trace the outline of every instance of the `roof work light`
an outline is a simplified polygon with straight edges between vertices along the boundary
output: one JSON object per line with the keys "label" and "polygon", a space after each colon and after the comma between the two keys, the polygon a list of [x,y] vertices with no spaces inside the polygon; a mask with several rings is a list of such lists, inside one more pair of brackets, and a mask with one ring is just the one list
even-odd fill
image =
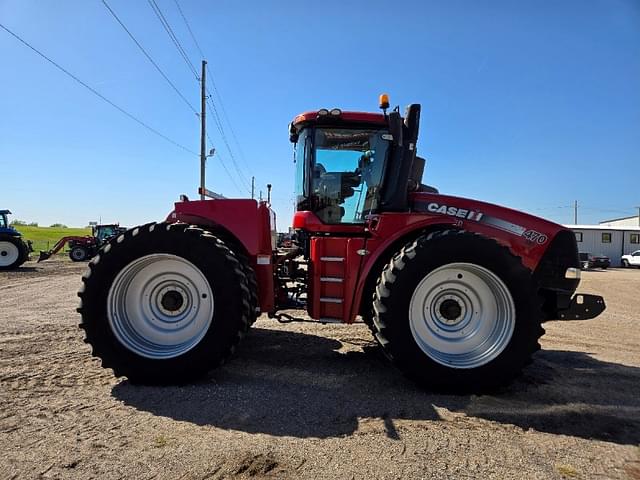
{"label": "roof work light", "polygon": [[390,103],[388,94],[384,93],[379,96],[379,108],[383,110],[384,111],[389,108]]}

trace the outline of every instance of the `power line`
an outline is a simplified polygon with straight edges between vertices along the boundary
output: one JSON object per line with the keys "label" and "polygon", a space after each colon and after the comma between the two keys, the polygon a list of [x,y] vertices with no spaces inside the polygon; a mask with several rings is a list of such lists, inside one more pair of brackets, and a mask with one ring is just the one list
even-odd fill
{"label": "power line", "polygon": [[247,188],[248,188],[249,183],[247,179],[240,169],[227,138],[214,102],[213,101],[210,94],[207,89],[207,93],[209,93],[209,102],[214,114],[214,121],[227,150],[232,161],[234,167],[239,177]]}
{"label": "power line", "polygon": [[23,39],[4,25],[0,23],[0,27],[19,41],[40,56],[95,95],[137,123],[156,135],[162,138],[168,142],[192,154],[197,155],[197,153],[184,146],[168,137],[138,118],[110,100],[93,88],[50,58]]}
{"label": "power line", "polygon": [[230,121],[225,108],[224,103],[217,87],[212,73],[207,65],[207,70],[209,74],[208,78],[209,78],[212,84],[213,90],[218,98],[219,102],[222,112],[223,116],[227,123],[231,132],[231,135],[240,154],[240,157],[248,171],[251,172],[251,169],[248,164],[245,157],[239,142],[232,124]]}
{"label": "power line", "polygon": [[[232,182],[235,187],[240,193],[244,193],[242,189],[239,187],[234,178],[229,171],[222,157],[218,154],[217,155],[220,159],[220,163],[222,166],[227,175]],[[211,138],[207,132],[207,137],[211,146],[213,146],[213,142]]]}
{"label": "power line", "polygon": [[625,214],[630,215],[630,213],[633,209],[633,207],[629,207],[628,209],[621,210],[623,209],[600,208],[598,207],[581,206],[581,208],[588,210],[595,211],[603,213],[614,213]]}
{"label": "power line", "polygon": [[198,115],[197,111],[175,85],[167,76],[131,32],[125,25],[105,0],[101,1],[113,17],[127,33],[131,39],[160,74],[173,89],[193,112]]}
{"label": "power line", "polygon": [[175,34],[166,18],[158,6],[155,0],[148,0],[148,2],[160,22],[172,41],[176,47],[179,53],[193,74],[194,74],[195,78],[199,80],[198,72],[186,53],[180,42]]}
{"label": "power line", "polygon": [[[238,175],[239,180],[243,183],[246,188],[249,189],[249,182],[239,166],[225,132],[224,127],[213,96],[205,85],[208,96],[208,100],[214,114],[214,122],[218,130],[232,161],[233,166]],[[179,52],[196,77],[198,78],[197,73],[185,50],[176,35],[168,21],[158,6],[155,0],[148,0],[149,3]],[[182,18],[196,46],[203,57],[203,52],[177,0],[174,0]],[[223,101],[212,78],[211,80],[212,86],[220,101]],[[227,117],[227,122],[232,130],[231,125]],[[231,133],[235,136],[235,132]],[[235,138],[237,144],[237,138]],[[223,165],[226,169],[226,165]]]}
{"label": "power line", "polygon": [[[219,115],[213,95],[207,89],[214,114],[214,119],[217,127],[238,173],[246,184],[248,181],[240,169],[236,161],[230,145],[227,139],[222,120],[223,117],[229,127],[231,135],[246,169],[251,175],[251,169],[248,165],[234,129],[229,119],[222,99],[210,69],[207,64],[208,79],[211,83],[213,92],[217,97],[222,116]],[[179,4],[178,0],[173,0],[195,45],[204,60],[205,55],[184,13]]]}
{"label": "power line", "polygon": [[181,16],[188,30],[193,41],[197,48],[200,53],[202,60],[205,57],[203,52],[198,42],[197,41],[195,36],[179,4],[178,0],[174,0],[174,1]]}

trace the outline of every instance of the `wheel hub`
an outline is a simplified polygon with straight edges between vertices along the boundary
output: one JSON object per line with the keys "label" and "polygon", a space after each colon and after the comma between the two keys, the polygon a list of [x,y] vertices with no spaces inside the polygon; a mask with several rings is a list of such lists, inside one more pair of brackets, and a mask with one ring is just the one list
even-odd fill
{"label": "wheel hub", "polygon": [[163,288],[159,293],[160,300],[158,305],[162,312],[171,316],[176,316],[182,313],[186,309],[188,300],[185,299],[186,293],[183,289],[176,285]]}
{"label": "wheel hub", "polygon": [[438,301],[439,305],[436,312],[437,317],[444,323],[449,325],[453,325],[459,322],[465,310],[464,306],[459,299],[452,295],[449,295]]}
{"label": "wheel hub", "polygon": [[7,241],[0,241],[0,267],[7,267],[15,263],[18,259],[20,255],[18,248],[14,243]]}
{"label": "wheel hub", "polygon": [[121,344],[136,354],[153,359],[161,359],[172,358],[183,354],[196,346],[208,331],[212,321],[214,309],[214,301],[210,284],[202,272],[192,263],[184,258],[168,254],[152,254],[135,260],[124,267],[116,277],[109,291],[108,302],[108,316],[112,331]]}
{"label": "wheel hub", "polygon": [[499,355],[509,343],[515,326],[515,307],[509,290],[499,277],[487,269],[478,265],[466,263],[453,263],[439,268],[426,275],[418,284],[412,296],[409,309],[410,328],[417,344],[430,358],[446,366],[456,368],[476,368],[489,362]]}

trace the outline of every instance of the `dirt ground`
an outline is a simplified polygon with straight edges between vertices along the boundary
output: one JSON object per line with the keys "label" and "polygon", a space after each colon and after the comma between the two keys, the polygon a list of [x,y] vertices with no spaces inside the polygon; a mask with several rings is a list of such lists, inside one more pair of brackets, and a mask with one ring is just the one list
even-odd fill
{"label": "dirt ground", "polygon": [[40,264],[29,263],[19,271],[0,275],[0,479],[29,478],[120,479],[323,478],[494,478],[498,479],[609,478],[640,478],[640,269],[585,272],[580,291],[603,294],[609,307],[597,320],[547,324],[542,350],[520,378],[505,390],[484,396],[440,395],[421,390],[381,359],[365,326],[283,325],[261,318],[233,359],[201,383],[187,387],[163,388],[138,387],[114,378],[91,357],[78,326],[76,293],[84,265],[55,260]]}

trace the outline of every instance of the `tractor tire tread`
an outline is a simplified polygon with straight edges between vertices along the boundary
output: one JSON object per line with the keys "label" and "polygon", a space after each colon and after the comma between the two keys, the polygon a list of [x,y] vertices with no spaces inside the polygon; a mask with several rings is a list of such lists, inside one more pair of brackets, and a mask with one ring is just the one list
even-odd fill
{"label": "tractor tire tread", "polygon": [[[471,241],[475,244],[504,257],[510,264],[510,268],[523,278],[530,277],[530,271],[523,266],[519,257],[513,255],[508,248],[487,237],[462,230],[441,230],[428,233],[407,244],[397,253],[383,269],[373,295],[373,314],[370,326],[374,335],[386,356],[409,377],[418,382],[432,388],[458,392],[476,392],[488,390],[505,385],[518,375],[523,367],[531,362],[531,356],[540,349],[539,339],[545,332],[542,326],[542,299],[533,285],[531,289],[531,315],[526,321],[531,324],[525,327],[526,332],[521,342],[523,347],[509,368],[503,368],[490,377],[486,375],[480,378],[466,372],[460,376],[466,378],[467,382],[459,383],[455,375],[442,375],[442,367],[436,365],[433,371],[437,373],[428,379],[416,365],[408,365],[406,360],[399,361],[399,357],[403,357],[406,345],[397,345],[392,341],[389,329],[401,319],[394,317],[388,302],[395,293],[396,284],[404,269],[413,262],[419,262],[437,247],[436,243],[449,242],[458,238],[463,238]],[[443,367],[451,373],[454,369]]]}
{"label": "tractor tire tread", "polygon": [[[208,371],[221,365],[233,354],[248,328],[250,315],[250,298],[246,275],[244,274],[241,264],[234,253],[221,241],[201,228],[178,223],[171,224],[153,222],[131,229],[109,241],[102,247],[97,255],[91,259],[81,279],[82,285],[78,292],[80,302],[77,311],[82,317],[79,327],[85,332],[84,341],[92,346],[92,356],[99,358],[104,368],[111,368],[117,378],[127,376],[132,383],[151,384],[181,384],[193,381]],[[182,379],[179,372],[168,373],[165,377],[161,374],[146,378],[121,359],[106,339],[100,337],[100,328],[96,328],[95,306],[87,307],[87,300],[96,293],[90,293],[102,288],[108,290],[108,286],[102,285],[98,273],[106,262],[101,260],[108,260],[129,248],[127,244],[134,237],[142,237],[136,240],[146,241],[145,237],[162,235],[163,231],[182,233],[194,235],[209,243],[229,269],[235,274],[241,293],[239,324],[227,345],[218,352],[211,352],[205,372],[202,368],[196,368],[196,373],[183,372]]]}

